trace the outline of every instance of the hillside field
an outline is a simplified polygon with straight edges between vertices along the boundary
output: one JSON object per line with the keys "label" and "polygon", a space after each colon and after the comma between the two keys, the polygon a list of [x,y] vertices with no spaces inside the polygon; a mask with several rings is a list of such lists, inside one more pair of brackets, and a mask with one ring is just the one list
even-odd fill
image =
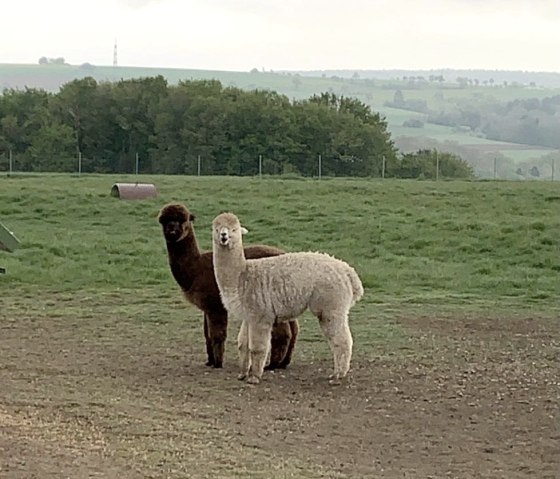
{"label": "hillside field", "polygon": [[[361,477],[554,478],[558,470],[560,382],[560,290],[557,285],[560,272],[560,189],[553,182],[445,182],[341,179],[310,180],[270,178],[70,175],[0,175],[0,221],[16,234],[23,246],[12,254],[0,251],[0,263],[8,272],[0,277],[0,476],[4,478],[112,477],[141,478],[350,478]],[[246,242],[272,244],[290,251],[317,250],[328,252],[355,265],[367,293],[351,312],[350,324],[355,340],[351,374],[340,386],[327,383],[333,360],[315,319],[307,313],[300,319],[301,330],[292,364],[284,371],[268,373],[257,387],[236,381],[236,320],[230,322],[225,368],[218,371],[206,368],[201,313],[185,302],[169,271],[164,241],[156,219],[159,209],[169,201],[183,201],[196,215],[197,238],[204,248],[210,247],[212,217],[225,210],[236,212],[249,231]],[[114,182],[138,181],[155,183],[160,197],[141,201],[122,201],[108,195]]]}
{"label": "hillside field", "polygon": [[[457,131],[450,127],[426,123],[423,128],[411,128],[402,126],[404,121],[414,118],[424,119],[424,115],[409,110],[390,108],[384,104],[392,100],[397,89],[402,90],[406,99],[424,101],[429,108],[437,110],[457,100],[478,102],[483,98],[505,102],[521,99],[550,97],[560,94],[557,75],[533,74],[535,82],[543,81],[546,86],[524,87],[511,83],[506,86],[501,83],[491,87],[482,85],[463,88],[454,83],[454,73],[443,83],[427,82],[411,87],[407,81],[391,79],[379,72],[380,78],[344,78],[333,73],[309,73],[260,71],[244,72],[186,69],[97,66],[0,64],[0,89],[32,87],[57,92],[62,85],[74,79],[91,76],[100,81],[117,81],[124,79],[162,75],[171,84],[176,84],[181,80],[216,79],[226,86],[234,86],[245,90],[266,89],[276,91],[292,99],[304,99],[323,92],[332,92],[339,95],[356,97],[386,118],[389,130],[397,145],[407,152],[429,147],[460,154],[465,159],[474,163],[477,174],[482,177],[491,177],[493,157],[497,154],[509,162],[500,178],[511,179],[520,177],[515,173],[518,162],[526,169],[537,165],[541,170],[543,163],[542,158],[558,151],[548,148],[482,139],[465,132]],[[519,72],[493,72],[494,77],[515,78],[519,77]],[[480,155],[488,158],[485,165],[478,164]],[[478,77],[483,74],[492,76],[492,72],[478,72]],[[477,71],[467,72],[476,78]],[[402,71],[403,76],[408,72]]]}

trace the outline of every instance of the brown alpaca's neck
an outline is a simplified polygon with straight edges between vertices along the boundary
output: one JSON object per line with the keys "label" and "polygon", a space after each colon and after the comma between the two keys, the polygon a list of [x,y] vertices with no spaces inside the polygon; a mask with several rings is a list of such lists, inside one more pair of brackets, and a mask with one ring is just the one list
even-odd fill
{"label": "brown alpaca's neck", "polygon": [[197,273],[197,265],[201,256],[201,252],[198,245],[194,230],[191,230],[188,236],[176,242],[171,243],[167,242],[168,257],[171,270],[174,277],[183,290],[188,291],[192,284]]}

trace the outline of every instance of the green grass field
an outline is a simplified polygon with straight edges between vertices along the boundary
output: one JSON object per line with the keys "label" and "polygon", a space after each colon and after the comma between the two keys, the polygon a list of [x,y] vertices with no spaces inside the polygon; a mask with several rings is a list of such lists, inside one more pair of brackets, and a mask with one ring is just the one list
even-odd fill
{"label": "green grass field", "polygon": [[[0,219],[23,243],[14,253],[0,252],[0,265],[8,269],[0,278],[0,447],[0,474],[7,479],[25,477],[275,478],[436,477],[552,477],[557,440],[553,425],[557,412],[557,378],[560,256],[559,184],[547,182],[445,182],[341,179],[307,180],[270,178],[134,176],[6,175],[0,177]],[[285,372],[268,373],[257,388],[236,381],[235,321],[231,322],[224,370],[205,368],[201,313],[185,303],[169,271],[164,242],[156,217],[160,208],[169,201],[183,201],[195,213],[198,241],[208,249],[212,217],[225,209],[237,213],[249,231],[246,241],[273,244],[289,250],[321,250],[354,264],[364,283],[366,295],[351,311],[350,322],[354,338],[354,355],[349,380],[339,387],[327,384],[332,358],[317,322],[305,313],[292,364]],[[149,200],[125,201],[109,196],[114,181],[154,182],[161,196]]]}
{"label": "green grass field", "polygon": [[557,183],[521,184],[502,182],[438,182],[343,180],[305,180],[192,177],[141,177],[142,181],[155,182],[161,197],[140,202],[119,201],[109,196],[110,186],[121,176],[5,176],[0,179],[0,219],[22,240],[22,248],[12,255],[1,256],[10,273],[2,279],[2,287],[15,294],[88,291],[102,294],[118,288],[147,289],[165,291],[173,287],[167,267],[164,246],[156,219],[159,208],[169,200],[181,200],[196,212],[199,240],[204,247],[210,247],[209,226],[213,217],[222,210],[230,210],[238,214],[251,232],[247,241],[274,244],[289,250],[318,249],[339,256],[356,266],[368,291],[364,308],[444,307],[449,309],[490,307],[511,309],[526,308],[547,310],[558,306],[559,240],[558,236],[560,195]]}
{"label": "green grass field", "polygon": [[[371,318],[389,318],[399,313],[491,311],[497,314],[527,310],[553,315],[560,311],[560,293],[557,282],[560,268],[558,227],[560,198],[557,183],[369,181],[349,179],[301,180],[210,177],[141,177],[142,181],[154,182],[161,196],[143,201],[120,201],[108,195],[113,182],[136,179],[131,177],[48,175],[20,175],[0,178],[0,220],[16,234],[23,246],[13,254],[4,254],[0,257],[9,274],[0,278],[4,302],[18,304],[54,303],[61,313],[69,310],[52,298],[77,295],[89,298],[118,298],[119,311],[142,321],[163,321],[167,314],[160,301],[172,304],[179,294],[168,270],[165,247],[156,217],[162,205],[175,199],[185,203],[197,214],[197,235],[203,248],[210,248],[210,225],[214,216],[225,209],[237,213],[250,232],[245,241],[272,244],[290,251],[315,250],[329,252],[355,266],[364,283],[367,295],[354,311],[354,323],[359,333],[374,340],[397,333],[389,323],[371,323]],[[310,330],[323,352],[327,351],[317,327]]]}

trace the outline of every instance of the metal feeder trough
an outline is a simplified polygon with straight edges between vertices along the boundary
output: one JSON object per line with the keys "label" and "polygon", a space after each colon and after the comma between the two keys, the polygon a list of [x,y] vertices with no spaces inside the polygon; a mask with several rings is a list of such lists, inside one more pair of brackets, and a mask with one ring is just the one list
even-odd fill
{"label": "metal feeder trough", "polygon": [[139,183],[115,183],[111,189],[111,196],[123,199],[133,200],[134,199],[143,199],[151,197],[157,197],[157,190],[153,184]]}

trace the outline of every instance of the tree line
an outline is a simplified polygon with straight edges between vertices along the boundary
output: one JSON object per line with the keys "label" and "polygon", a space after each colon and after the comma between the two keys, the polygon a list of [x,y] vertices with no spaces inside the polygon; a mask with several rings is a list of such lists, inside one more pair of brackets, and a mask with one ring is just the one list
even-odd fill
{"label": "tree line", "polygon": [[[196,174],[198,157],[203,157],[205,171],[226,175],[255,175],[258,171],[257,158],[262,157],[262,171],[271,174],[291,173],[306,176],[317,175],[317,156],[322,156],[322,174],[326,176],[380,176],[382,167],[388,176],[399,176],[406,162],[398,154],[382,117],[357,99],[325,93],[303,100],[291,101],[285,96],[269,90],[246,91],[233,87],[225,87],[217,80],[186,80],[170,86],[162,76],[99,83],[90,76],[64,84],[57,94],[38,89],[6,90],[0,96],[0,157],[10,151],[18,157],[19,169],[26,171],[69,171],[79,155],[83,158],[84,171],[111,173],[134,171],[136,156],[141,158],[141,172],[160,174]],[[420,171],[419,176],[430,177],[430,172]],[[458,156],[453,162],[466,166]]]}

